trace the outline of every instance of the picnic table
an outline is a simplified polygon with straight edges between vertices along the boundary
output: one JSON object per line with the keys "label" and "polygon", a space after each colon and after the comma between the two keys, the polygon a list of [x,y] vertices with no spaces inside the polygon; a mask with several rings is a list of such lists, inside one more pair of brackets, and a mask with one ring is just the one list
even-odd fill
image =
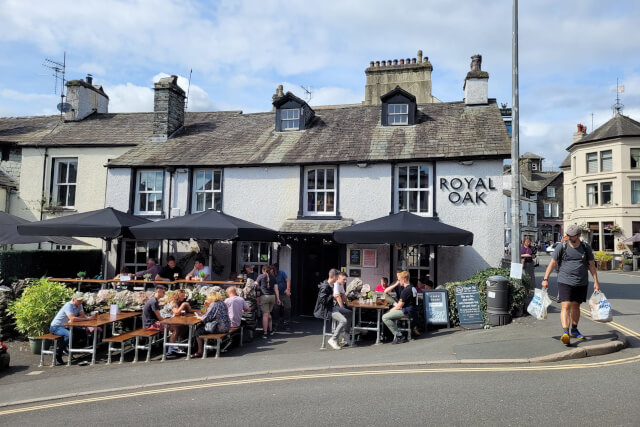
{"label": "picnic table", "polygon": [[[353,345],[356,331],[376,331],[376,340],[375,344],[380,344],[381,340],[380,338],[382,333],[382,324],[381,319],[383,311],[389,309],[389,304],[385,302],[384,304],[368,303],[360,303],[359,300],[353,300],[348,303],[348,305],[352,310],[351,345]],[[369,310],[377,310],[377,320],[376,327],[365,326],[362,321],[362,309]],[[356,324],[356,311],[358,314],[358,321]]]}
{"label": "picnic table", "polygon": [[[195,325],[197,325],[201,320],[192,313],[187,313],[187,314],[164,319],[159,321],[164,327],[163,354],[162,361],[166,361],[166,355],[167,347],[171,346],[182,347],[187,347],[187,351],[186,360],[189,360],[191,356],[191,344]],[[187,343],[172,343],[168,342],[168,327],[171,325],[181,325],[188,326],[188,339]]]}
{"label": "picnic table", "polygon": [[[114,324],[115,322],[134,317],[134,330],[135,328],[135,318],[141,315],[141,312],[121,312],[114,315],[107,313],[99,314],[96,318],[89,320],[84,320],[64,323],[64,326],[69,327],[70,336],[69,337],[69,349],[68,366],[71,366],[72,357],[73,353],[91,353],[92,355],[91,365],[95,364],[97,344],[97,339],[98,327],[110,324]],[[93,327],[93,342],[91,348],[73,348],[73,331],[75,327]],[[105,328],[103,331],[103,337],[106,332]]]}
{"label": "picnic table", "polygon": [[49,278],[50,281],[69,283],[77,283],[77,290],[80,291],[81,286],[84,284],[100,284],[102,289],[106,288],[110,283],[114,288],[117,284],[124,285],[128,284],[141,285],[146,292],[148,286],[159,284],[163,284],[167,286],[171,289],[175,286],[184,287],[185,284],[198,285],[218,285],[222,287],[228,287],[230,286],[243,287],[245,282],[239,281],[234,282],[226,281],[207,281],[193,280],[179,279],[172,281],[140,280],[134,280],[102,279],[67,278]]}

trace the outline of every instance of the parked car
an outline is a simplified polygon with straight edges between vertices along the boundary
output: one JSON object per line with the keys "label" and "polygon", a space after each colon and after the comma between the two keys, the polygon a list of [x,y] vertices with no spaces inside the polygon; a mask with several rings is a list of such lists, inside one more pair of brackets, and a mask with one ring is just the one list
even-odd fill
{"label": "parked car", "polygon": [[553,252],[558,245],[562,244],[562,242],[556,242],[546,248],[546,252],[549,254],[551,254]]}

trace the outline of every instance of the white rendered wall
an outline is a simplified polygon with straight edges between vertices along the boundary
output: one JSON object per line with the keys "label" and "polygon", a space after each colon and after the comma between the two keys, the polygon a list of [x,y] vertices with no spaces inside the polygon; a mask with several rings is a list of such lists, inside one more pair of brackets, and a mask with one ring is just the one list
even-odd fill
{"label": "white rendered wall", "polygon": [[354,219],[358,223],[382,217],[388,215],[391,209],[391,164],[381,164],[379,165],[369,165],[364,168],[360,168],[355,165],[340,166],[339,179],[339,187],[340,213],[343,218]]}
{"label": "white rendered wall", "polygon": [[[474,161],[472,165],[461,165],[456,162],[437,162],[435,187],[436,195],[436,208],[440,219],[443,223],[464,229],[474,233],[474,242],[472,246],[458,247],[438,247],[437,263],[438,267],[437,284],[443,284],[450,281],[466,279],[479,270],[486,268],[499,266],[503,251],[503,223],[502,160],[486,161]],[[464,187],[458,191],[463,194],[469,191],[475,203],[454,204],[450,202],[449,197],[450,192],[440,188],[440,178],[445,178],[450,183],[453,178],[463,179]],[[474,178],[476,184],[478,178],[482,178],[487,189],[480,188],[468,190],[464,178],[470,179]],[[476,191],[480,193],[484,192],[486,204],[481,203],[475,204]],[[489,179],[491,179],[494,189],[489,189]]]}
{"label": "white rendered wall", "polygon": [[123,168],[109,168],[107,175],[107,190],[105,200],[105,207],[112,207],[115,209],[125,212],[129,210],[130,203],[131,181],[132,170]]}
{"label": "white rendered wall", "polygon": [[488,79],[481,79],[471,78],[466,80],[464,92],[465,92],[465,103],[470,105],[483,104],[488,104]]}

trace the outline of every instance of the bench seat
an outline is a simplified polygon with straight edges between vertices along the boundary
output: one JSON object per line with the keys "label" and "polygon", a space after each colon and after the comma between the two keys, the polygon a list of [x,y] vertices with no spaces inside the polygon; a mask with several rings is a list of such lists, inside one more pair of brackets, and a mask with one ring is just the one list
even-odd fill
{"label": "bench seat", "polygon": [[[111,337],[102,340],[109,343],[108,352],[108,359],[107,364],[111,364],[112,352],[120,352],[120,359],[119,364],[123,363],[125,351],[125,345],[127,341],[135,338],[134,331],[130,331],[119,335],[115,335]],[[120,343],[120,349],[114,349],[113,346],[114,343]]]}
{"label": "bench seat", "polygon": [[[42,367],[44,362],[44,354],[51,355],[52,357],[51,367],[56,366],[56,355],[57,351],[58,339],[62,337],[61,335],[51,334],[53,333],[49,333],[40,336],[35,339],[42,340],[41,346],[41,350],[39,367]],[[53,344],[53,350],[45,350],[47,340],[52,340]]]}
{"label": "bench seat", "polygon": [[[138,361],[138,350],[142,349],[147,351],[146,363],[150,361],[151,353],[151,349],[153,344],[158,341],[156,338],[158,335],[162,334],[163,330],[156,330],[144,328],[140,328],[131,332],[132,336],[135,337],[135,346],[134,363]],[[141,345],[140,343],[140,338],[147,338],[147,345]]]}
{"label": "bench seat", "polygon": [[[204,340],[204,343],[203,347],[204,349],[202,357],[204,360],[207,356],[207,349],[215,349],[216,353],[215,358],[218,358],[221,352],[226,350],[231,343],[233,337],[239,334],[240,336],[240,346],[244,345],[243,344],[244,334],[244,326],[232,328],[227,333],[208,334],[200,335],[200,338]],[[215,341],[215,345],[213,346],[208,345],[207,343],[210,339]],[[227,347],[226,345],[224,349],[221,348],[223,341],[228,341]]]}

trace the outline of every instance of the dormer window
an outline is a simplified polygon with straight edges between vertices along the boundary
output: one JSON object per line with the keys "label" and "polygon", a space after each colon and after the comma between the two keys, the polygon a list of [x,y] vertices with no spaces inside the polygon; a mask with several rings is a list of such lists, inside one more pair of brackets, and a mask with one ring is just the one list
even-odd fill
{"label": "dormer window", "polygon": [[300,109],[283,109],[280,114],[281,120],[281,131],[290,131],[299,130],[300,124],[299,125],[300,119]]}
{"label": "dormer window", "polygon": [[415,124],[416,110],[416,97],[398,86],[381,97],[382,102],[381,119],[382,126],[406,126]]}
{"label": "dormer window", "polygon": [[408,104],[388,104],[388,125],[408,125]]}

